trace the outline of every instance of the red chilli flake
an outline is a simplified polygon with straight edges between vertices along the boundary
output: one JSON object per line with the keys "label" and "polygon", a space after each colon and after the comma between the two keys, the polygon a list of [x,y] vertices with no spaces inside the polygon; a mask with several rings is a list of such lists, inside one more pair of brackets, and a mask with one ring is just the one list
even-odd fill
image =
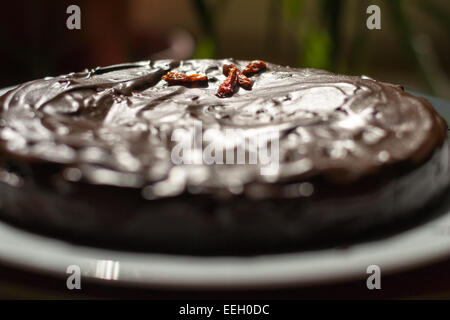
{"label": "red chilli flake", "polygon": [[231,64],[227,64],[223,66],[223,72],[228,78],[219,86],[218,91],[216,95],[221,98],[230,97],[233,93],[237,82],[240,86],[245,89],[250,90],[253,84],[251,80],[246,76],[250,76],[265,70],[266,68],[266,63],[260,60],[254,60],[247,65],[243,71],[239,70],[235,65]]}
{"label": "red chilli flake", "polygon": [[266,63],[260,60],[255,60],[251,62],[250,62],[242,72],[244,74],[248,76],[255,74],[266,69]]}
{"label": "red chilli flake", "polygon": [[231,67],[228,74],[227,78],[224,81],[219,87],[216,95],[221,98],[224,98],[232,95],[238,81],[238,69],[235,67]]}
{"label": "red chilli flake", "polygon": [[223,68],[223,74],[227,76],[231,68],[233,68],[233,67],[237,69],[238,77],[238,82],[241,87],[247,90],[250,90],[253,84],[251,80],[240,71],[235,65],[231,64],[229,65],[224,65]]}
{"label": "red chilli flake", "polygon": [[169,72],[161,78],[170,84],[192,84],[198,82],[203,82],[207,81],[207,77],[203,75],[197,74],[188,75],[183,73]]}

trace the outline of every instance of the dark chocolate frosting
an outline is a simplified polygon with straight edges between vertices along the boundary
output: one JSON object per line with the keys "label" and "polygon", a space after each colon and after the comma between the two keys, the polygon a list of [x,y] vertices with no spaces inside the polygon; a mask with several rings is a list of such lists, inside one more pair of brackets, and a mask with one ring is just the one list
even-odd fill
{"label": "dark chocolate frosting", "polygon": [[[17,87],[0,98],[0,157],[3,169],[2,179],[12,195],[17,190],[28,190],[39,199],[42,220],[63,219],[65,215],[75,218],[67,207],[83,210],[79,215],[96,221],[91,228],[76,225],[68,234],[103,234],[101,238],[106,242],[113,238],[122,243],[139,243],[152,249],[165,241],[163,234],[145,237],[145,228],[120,238],[118,229],[110,234],[94,229],[110,225],[110,220],[125,220],[123,211],[130,210],[129,220],[143,215],[144,208],[166,212],[185,212],[186,217],[169,219],[162,224],[168,238],[175,239],[171,245],[160,245],[175,251],[182,251],[180,242],[197,238],[187,251],[239,251],[238,245],[228,239],[240,232],[249,232],[238,221],[244,216],[255,241],[246,240],[250,249],[257,242],[261,244],[258,250],[273,246],[262,241],[273,221],[263,211],[289,206],[277,218],[299,214],[316,226],[326,220],[325,226],[332,228],[333,214],[348,217],[375,214],[385,217],[395,213],[402,215],[419,208],[443,190],[447,182],[446,124],[427,100],[409,95],[400,86],[379,82],[367,77],[347,76],[314,69],[299,69],[267,64],[267,71],[252,76],[253,86],[251,90],[238,89],[229,99],[216,97],[217,88],[224,79],[222,65],[232,63],[243,68],[247,61],[226,60],[148,61],[111,66],[28,82]],[[279,134],[279,167],[273,175],[261,175],[261,164],[228,165],[214,164],[175,165],[171,159],[174,131],[181,128],[190,129],[196,121],[201,122],[203,132],[214,127],[218,135],[208,139],[220,142],[226,129],[240,129],[241,134],[272,132]],[[160,79],[167,71],[207,74],[208,82],[198,87],[171,85]],[[3,215],[26,223],[32,208],[22,210],[9,208]],[[308,233],[301,228],[288,231],[290,242],[308,242]],[[223,227],[223,220],[239,211],[253,212],[239,217],[226,225],[236,225],[234,231]],[[206,219],[216,222],[206,222],[199,218],[226,207],[234,213],[218,213]],[[60,212],[46,213],[45,206],[61,202]],[[181,224],[191,231],[184,234],[178,226],[171,229],[170,224]],[[102,207],[108,201],[120,203],[116,208]],[[214,243],[214,232],[223,238],[220,245]],[[57,229],[65,230],[70,222],[58,223]],[[208,229],[208,223],[212,223],[207,236],[201,237],[202,231]],[[198,208],[198,201],[208,203],[207,208]],[[212,242],[203,250],[202,239]],[[199,148],[208,144],[204,135]],[[155,219],[147,229],[154,231]],[[287,201],[274,208],[275,201]],[[271,230],[270,238],[279,236]],[[221,224],[220,233],[214,224]],[[92,208],[83,207],[89,201]],[[278,244],[286,241],[270,240]]]}

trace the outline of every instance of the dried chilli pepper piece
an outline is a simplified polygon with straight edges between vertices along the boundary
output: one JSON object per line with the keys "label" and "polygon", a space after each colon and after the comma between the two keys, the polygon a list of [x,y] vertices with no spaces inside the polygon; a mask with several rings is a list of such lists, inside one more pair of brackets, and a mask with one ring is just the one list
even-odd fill
{"label": "dried chilli pepper piece", "polygon": [[230,69],[227,77],[219,87],[216,95],[221,98],[227,97],[232,95],[238,81],[238,69],[235,67],[231,67],[231,69]]}
{"label": "dried chilli pepper piece", "polygon": [[224,75],[227,76],[228,76],[229,72],[230,72],[231,68],[235,68],[238,69],[235,65],[231,64],[225,64],[222,69]]}
{"label": "dried chilli pepper piece", "polygon": [[224,65],[223,68],[223,72],[226,77],[229,73],[231,68],[235,68],[237,69],[238,77],[238,81],[239,85],[245,89],[250,90],[253,84],[251,80],[241,72],[239,68],[232,64],[228,64],[230,65]]}
{"label": "dried chilli pepper piece", "polygon": [[253,82],[246,76],[240,71],[238,73],[238,82],[241,87],[245,89],[249,90],[252,88]]}
{"label": "dried chilli pepper piece", "polygon": [[161,78],[170,84],[190,84],[198,82],[203,82],[207,81],[207,77],[203,75],[197,74],[188,75],[183,73],[170,72],[166,72],[168,73]]}
{"label": "dried chilli pepper piece", "polygon": [[243,74],[248,75],[252,75],[266,69],[266,63],[260,60],[254,60],[248,64],[242,72]]}

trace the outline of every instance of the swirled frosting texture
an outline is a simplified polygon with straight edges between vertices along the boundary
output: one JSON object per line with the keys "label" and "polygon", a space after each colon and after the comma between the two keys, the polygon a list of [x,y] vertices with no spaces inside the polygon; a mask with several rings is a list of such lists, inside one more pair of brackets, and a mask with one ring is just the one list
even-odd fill
{"label": "swirled frosting texture", "polygon": [[[351,183],[377,173],[383,168],[400,164],[418,166],[430,158],[433,151],[445,142],[446,125],[426,100],[406,94],[401,87],[376,81],[366,77],[346,76],[313,69],[298,69],[268,64],[267,71],[251,77],[254,82],[252,90],[239,89],[231,98],[221,99],[214,94],[224,77],[221,66],[230,62],[244,67],[247,61],[221,60],[191,60],[183,61],[161,60],[118,65],[28,82],[9,92],[0,99],[1,124],[0,133],[1,145],[5,153],[31,163],[48,162],[59,164],[63,179],[84,181],[88,183],[147,189],[151,198],[177,195],[185,191],[207,192],[212,189],[222,189],[247,193],[246,186],[253,184],[272,185],[303,181],[326,181],[339,184]],[[275,131],[280,134],[279,156],[280,166],[274,178],[260,175],[260,165],[176,165],[171,161],[172,133],[178,128],[191,128],[195,120],[201,121],[204,130],[215,127],[219,133],[231,128],[243,129],[243,133]],[[208,85],[195,88],[176,85],[170,86],[160,78],[168,71],[207,74]],[[270,191],[276,194],[290,192],[278,187]],[[153,187],[156,183],[163,187],[155,194]]]}

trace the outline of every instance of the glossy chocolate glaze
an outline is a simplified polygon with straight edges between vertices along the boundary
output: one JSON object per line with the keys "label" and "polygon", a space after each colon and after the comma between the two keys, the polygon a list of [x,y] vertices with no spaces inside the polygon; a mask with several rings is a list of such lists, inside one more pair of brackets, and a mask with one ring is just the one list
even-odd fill
{"label": "glossy chocolate glaze", "polygon": [[[0,158],[2,162],[3,218],[70,238],[80,237],[92,243],[160,251],[206,253],[262,252],[335,240],[414,212],[441,193],[448,181],[448,158],[445,123],[426,100],[409,95],[399,86],[379,82],[366,77],[346,76],[313,69],[298,69],[269,64],[266,71],[253,76],[252,90],[240,89],[230,98],[218,98],[215,94],[224,77],[221,66],[231,63],[244,67],[247,61],[226,60],[148,61],[113,66],[28,82],[0,97]],[[221,132],[231,128],[240,129],[243,135],[253,132],[276,132],[280,134],[279,150],[280,168],[273,176],[263,176],[260,165],[176,165],[171,161],[172,133],[179,128],[192,128],[194,121],[201,121],[204,131],[212,127]],[[168,71],[207,74],[208,82],[200,87],[169,85],[160,78]]]}

